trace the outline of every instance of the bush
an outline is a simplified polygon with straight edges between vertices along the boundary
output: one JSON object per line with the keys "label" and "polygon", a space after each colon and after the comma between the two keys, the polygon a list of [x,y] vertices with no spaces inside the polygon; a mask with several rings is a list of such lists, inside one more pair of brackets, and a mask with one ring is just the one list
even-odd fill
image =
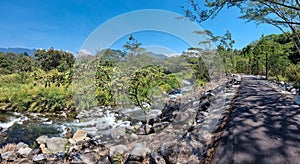
{"label": "bush", "polygon": [[39,79],[36,79],[28,74],[13,74],[9,75],[3,76],[0,79],[1,84],[0,87],[0,92],[2,93],[0,96],[0,110],[20,111],[41,112],[45,111],[46,112],[51,112],[60,110],[65,109],[74,109],[74,105],[72,97],[72,88],[67,85],[55,86],[57,85],[51,85],[47,87],[43,84],[39,82]]}

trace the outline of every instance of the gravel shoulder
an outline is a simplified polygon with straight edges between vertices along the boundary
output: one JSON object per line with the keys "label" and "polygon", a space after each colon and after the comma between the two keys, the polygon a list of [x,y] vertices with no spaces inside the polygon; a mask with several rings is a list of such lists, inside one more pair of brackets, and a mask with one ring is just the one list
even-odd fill
{"label": "gravel shoulder", "polygon": [[243,76],[238,96],[233,106],[229,121],[223,133],[215,152],[211,163],[276,163],[300,163],[300,109],[298,105],[295,105],[293,100],[281,93],[267,82],[262,80],[258,80],[253,76]]}

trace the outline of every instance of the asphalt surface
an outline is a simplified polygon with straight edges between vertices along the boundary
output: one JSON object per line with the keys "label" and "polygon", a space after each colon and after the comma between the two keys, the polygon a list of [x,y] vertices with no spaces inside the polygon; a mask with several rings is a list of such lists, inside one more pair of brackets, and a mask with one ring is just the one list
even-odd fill
{"label": "asphalt surface", "polygon": [[249,163],[258,164],[262,163],[281,164],[286,163],[293,164],[300,163],[300,110],[299,106],[294,104],[293,100],[284,99],[282,95],[274,89],[268,85],[267,81],[258,80],[253,76],[243,76],[239,94],[233,106],[232,112],[228,123],[217,147],[211,163],[218,163],[222,164],[233,163],[241,163],[245,164]]}

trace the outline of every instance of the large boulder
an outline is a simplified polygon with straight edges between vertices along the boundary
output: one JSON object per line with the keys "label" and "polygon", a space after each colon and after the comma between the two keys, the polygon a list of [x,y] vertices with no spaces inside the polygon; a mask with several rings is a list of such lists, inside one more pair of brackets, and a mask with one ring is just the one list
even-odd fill
{"label": "large boulder", "polygon": [[21,147],[17,152],[21,157],[26,158],[27,158],[30,153],[32,150],[31,148],[27,147],[23,148],[25,147]]}
{"label": "large boulder", "polygon": [[43,135],[39,137],[36,139],[36,140],[38,144],[46,144],[47,140],[49,139],[48,136]]}
{"label": "large boulder", "polygon": [[26,144],[22,142],[20,142],[16,145],[16,149],[19,150],[21,148],[26,148],[30,147]]}
{"label": "large boulder", "polygon": [[[189,163],[191,156],[194,152],[192,151],[198,147],[191,145],[189,145],[184,142],[174,141],[170,142],[167,142],[162,145],[159,150],[161,155],[163,156],[167,163],[173,164],[178,163]],[[199,162],[201,161],[197,162],[195,163],[201,163]],[[193,144],[192,142],[189,144]]]}
{"label": "large boulder", "polygon": [[116,156],[118,155],[122,155],[125,154],[125,153],[128,149],[129,148],[125,145],[116,145],[118,146],[114,146],[110,147],[109,151],[109,155],[112,159]]}
{"label": "large boulder", "polygon": [[68,142],[69,141],[65,138],[58,137],[55,137],[48,139],[46,142],[48,150],[52,153],[65,152],[65,147]]}
{"label": "large boulder", "polygon": [[145,158],[145,157],[151,153],[151,150],[145,145],[147,144],[136,143],[130,153],[129,156],[128,160],[131,161],[137,161],[142,162]]}
{"label": "large boulder", "polygon": [[172,124],[174,129],[179,130],[184,133],[185,132],[192,126],[195,120],[197,112],[195,109],[190,108],[186,110],[178,113],[174,120]]}

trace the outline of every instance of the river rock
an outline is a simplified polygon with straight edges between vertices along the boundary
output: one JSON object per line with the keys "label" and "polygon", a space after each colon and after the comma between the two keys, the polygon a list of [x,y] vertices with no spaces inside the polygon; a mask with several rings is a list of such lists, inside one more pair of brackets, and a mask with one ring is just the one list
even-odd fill
{"label": "river rock", "polygon": [[78,153],[80,152],[71,153],[69,156],[69,162],[72,163],[84,163],[88,164],[97,163],[97,161],[98,157],[96,152],[90,151],[92,152],[88,152]]}
{"label": "river rock", "polygon": [[190,108],[186,110],[178,113],[174,120],[172,124],[174,128],[175,129],[183,131],[183,132],[188,130],[193,124],[195,120],[197,112],[193,109]]}
{"label": "river rock", "polygon": [[175,115],[174,112],[178,111],[179,110],[179,106],[177,105],[166,105],[162,111],[161,117],[162,119],[162,121],[166,121],[171,122],[173,119]]}
{"label": "river rock", "polygon": [[87,137],[87,132],[83,130],[79,129],[74,133],[73,138],[76,142],[83,140]]}
{"label": "river rock", "polygon": [[16,152],[12,151],[6,151],[8,152],[3,152],[5,153],[1,154],[1,157],[3,161],[12,162],[16,160],[17,158]]}
{"label": "river rock", "polygon": [[32,150],[31,148],[27,147],[23,148],[25,147],[21,147],[17,152],[21,157],[26,158],[27,158],[30,153]]}
{"label": "river rock", "polygon": [[47,146],[48,150],[52,153],[64,152],[65,151],[65,147],[68,142],[69,141],[65,138],[58,137],[54,137],[47,140]]}
{"label": "river rock", "polygon": [[23,159],[17,159],[19,160],[15,161],[15,164],[32,164],[34,163],[30,160],[26,158],[21,158]]}
{"label": "river rock", "polygon": [[117,127],[119,128],[115,128],[111,129],[110,135],[113,140],[118,140],[125,136],[126,136],[126,128],[124,127]]}
{"label": "river rock", "polygon": [[162,122],[158,123],[154,123],[152,128],[155,133],[159,132],[169,125],[171,123],[167,122]]}
{"label": "river rock", "polygon": [[188,163],[186,162],[190,159],[189,158],[193,153],[192,146],[186,146],[186,144],[183,144],[177,141],[173,141],[171,142],[167,142],[163,144],[162,145],[159,150],[160,150],[160,154],[163,156],[167,163]]}
{"label": "river rock", "polygon": [[29,153],[28,158],[31,159],[32,159],[34,155],[36,155],[40,153],[42,151],[39,149],[34,149]]}
{"label": "river rock", "polygon": [[47,140],[48,140],[48,136],[43,135],[39,137],[35,140],[39,143],[37,144],[46,144]]}
{"label": "river rock", "polygon": [[114,146],[110,147],[109,151],[109,155],[111,159],[114,159],[114,157],[120,155],[124,155],[125,153],[128,149],[129,148],[125,145],[116,145],[118,146]]}
{"label": "river rock", "polygon": [[145,157],[151,153],[151,151],[148,147],[147,148],[145,144],[137,143],[136,143],[131,151],[129,155],[129,161],[137,161],[142,162],[145,158]]}
{"label": "river rock", "polygon": [[150,154],[150,163],[155,164],[166,164],[166,163],[163,157],[158,154],[154,152]]}
{"label": "river rock", "polygon": [[131,143],[132,142],[138,140],[138,136],[134,133],[131,133],[130,138]]}
{"label": "river rock", "polygon": [[37,154],[33,156],[32,160],[37,163],[46,163],[44,162],[48,159],[47,158],[45,154]]}
{"label": "river rock", "polygon": [[69,137],[68,141],[71,145],[75,145],[76,143],[76,141],[74,139],[70,138]]}
{"label": "river rock", "polygon": [[16,146],[16,149],[19,150],[21,148],[28,148],[29,146],[23,142],[19,142]]}
{"label": "river rock", "polygon": [[96,163],[97,161],[97,156],[96,152],[92,152],[94,151],[91,152],[87,152],[80,155],[80,157],[84,163],[91,164],[89,163],[93,164],[91,163]]}

